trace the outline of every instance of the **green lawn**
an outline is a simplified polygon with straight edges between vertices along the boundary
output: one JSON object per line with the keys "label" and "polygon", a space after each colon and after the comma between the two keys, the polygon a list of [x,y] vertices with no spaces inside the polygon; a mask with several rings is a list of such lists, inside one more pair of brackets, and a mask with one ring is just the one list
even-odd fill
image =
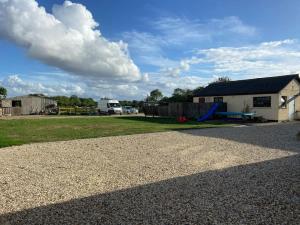
{"label": "green lawn", "polygon": [[231,124],[225,124],[221,122],[211,122],[199,123],[195,121],[190,121],[184,124],[178,123],[174,118],[128,117],[103,117],[98,117],[58,118],[24,119],[0,120],[0,147],[19,145],[28,143],[56,141],[78,139],[111,136],[124,135],[142,133],[160,132],[165,131],[185,129],[206,128],[228,126]]}

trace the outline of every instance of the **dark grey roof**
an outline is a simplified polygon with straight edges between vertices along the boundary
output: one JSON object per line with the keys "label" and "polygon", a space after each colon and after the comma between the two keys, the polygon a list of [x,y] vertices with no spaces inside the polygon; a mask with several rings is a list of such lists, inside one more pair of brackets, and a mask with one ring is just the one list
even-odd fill
{"label": "dark grey roof", "polygon": [[294,79],[298,80],[300,83],[300,79],[298,74],[294,74],[292,75],[276,76],[272,77],[260,78],[254,79],[242,80],[226,82],[210,84],[205,88],[199,91],[195,96],[220,96],[237,95],[260,94],[266,94],[277,93],[281,91],[288,83]]}
{"label": "dark grey roof", "polygon": [[40,98],[51,99],[51,97],[38,95],[32,95],[28,94],[30,95],[16,96],[8,98],[5,99],[10,100],[17,100],[27,98]]}

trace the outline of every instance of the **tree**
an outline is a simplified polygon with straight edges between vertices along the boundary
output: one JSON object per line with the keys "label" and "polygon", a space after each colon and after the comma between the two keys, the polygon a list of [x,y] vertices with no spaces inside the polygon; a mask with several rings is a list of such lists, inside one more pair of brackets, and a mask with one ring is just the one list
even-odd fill
{"label": "tree", "polygon": [[132,101],[125,100],[121,100],[118,102],[122,105],[120,106],[133,106],[133,105]]}
{"label": "tree", "polygon": [[63,107],[77,106],[80,107],[96,107],[98,103],[91,98],[79,98],[75,95],[74,95],[70,97],[64,96],[55,96],[50,98],[53,99],[57,101],[58,105],[58,106]]}
{"label": "tree", "polygon": [[190,89],[184,89],[178,88],[174,89],[173,93],[171,97],[163,97],[159,102],[160,105],[165,105],[171,102],[193,102],[193,98],[197,93],[199,91],[203,89],[205,87],[200,86],[192,90]]}
{"label": "tree", "polygon": [[180,88],[176,88],[175,90],[174,88],[173,95],[174,96],[184,96],[186,94],[186,90]]}
{"label": "tree", "polygon": [[7,89],[3,87],[0,86],[0,100],[3,99],[5,99],[7,95]]}
{"label": "tree", "polygon": [[193,90],[193,95],[198,94],[196,93],[204,89],[204,87],[202,86],[200,86],[194,89]]}
{"label": "tree", "polygon": [[72,95],[70,98],[70,102],[71,106],[80,106],[81,105],[81,101],[80,100],[76,95]]}
{"label": "tree", "polygon": [[177,89],[174,89],[172,96],[170,100],[173,102],[185,102],[186,98],[186,90],[179,88],[175,88]]}
{"label": "tree", "polygon": [[79,98],[80,102],[80,106],[83,107],[89,107],[91,103],[90,100],[91,99],[85,98]]}
{"label": "tree", "polygon": [[185,89],[175,88],[171,98],[170,99],[171,102],[192,102],[193,97],[194,93],[193,95],[193,90],[187,89]]}
{"label": "tree", "polygon": [[169,97],[165,96],[159,101],[159,105],[166,105],[170,102],[172,102],[172,97]]}
{"label": "tree", "polygon": [[54,96],[56,97],[52,97],[52,99],[56,100],[59,107],[60,106],[70,106],[70,102],[69,97],[63,96]]}
{"label": "tree", "polygon": [[146,100],[148,101],[152,101],[156,102],[162,99],[163,95],[161,91],[158,89],[154,89],[156,90],[152,90],[150,93],[150,97],[149,95]]}
{"label": "tree", "polygon": [[208,84],[211,84],[220,83],[232,81],[231,80],[228,76],[222,76],[220,77],[219,77],[215,80],[212,82]]}
{"label": "tree", "polygon": [[41,93],[32,93],[34,94],[29,94],[29,96],[42,97],[47,97],[47,96]]}
{"label": "tree", "polygon": [[96,102],[91,98],[80,98],[81,105],[79,106],[86,107],[95,107],[97,106],[97,102]]}

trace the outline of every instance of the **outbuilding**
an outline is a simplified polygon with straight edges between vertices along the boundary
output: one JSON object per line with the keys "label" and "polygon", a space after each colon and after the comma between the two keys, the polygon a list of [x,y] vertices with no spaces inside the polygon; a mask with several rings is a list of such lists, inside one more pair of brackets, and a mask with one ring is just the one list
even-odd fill
{"label": "outbuilding", "polygon": [[275,121],[283,121],[300,119],[300,79],[299,74],[294,74],[292,75],[287,75],[252,79],[224,82],[214,83],[201,90],[194,96],[193,101],[194,103],[215,102],[223,102],[227,103],[227,112],[253,112],[258,117],[262,117],[265,119]]}
{"label": "outbuilding", "polygon": [[10,115],[14,116],[19,115],[25,115],[42,114],[46,113],[48,109],[52,108],[57,106],[57,102],[54,100],[48,97],[41,95],[27,95],[23,96],[20,96],[9,98],[2,100],[1,107],[2,105],[2,114]]}

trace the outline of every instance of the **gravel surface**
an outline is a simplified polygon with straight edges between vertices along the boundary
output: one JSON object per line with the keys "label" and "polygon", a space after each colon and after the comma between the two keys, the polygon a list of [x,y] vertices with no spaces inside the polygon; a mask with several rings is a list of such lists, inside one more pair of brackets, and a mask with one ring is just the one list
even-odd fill
{"label": "gravel surface", "polygon": [[23,224],[73,224],[181,224],[300,224],[300,144],[295,135],[300,129],[300,122],[274,125],[209,129],[134,135],[26,145],[0,149],[0,225]]}

